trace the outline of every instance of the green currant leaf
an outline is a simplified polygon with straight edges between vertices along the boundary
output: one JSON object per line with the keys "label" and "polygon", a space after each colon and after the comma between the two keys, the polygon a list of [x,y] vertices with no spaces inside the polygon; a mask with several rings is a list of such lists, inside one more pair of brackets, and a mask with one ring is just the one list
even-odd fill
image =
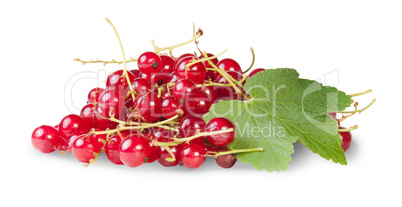
{"label": "green currant leaf", "polygon": [[207,121],[215,117],[225,117],[233,121],[236,128],[236,140],[230,145],[234,149],[246,149],[263,147],[264,151],[239,154],[236,156],[244,163],[251,163],[257,170],[278,171],[287,169],[293,153],[293,143],[299,141],[315,153],[328,160],[332,159],[336,163],[347,164],[342,148],[340,147],[341,141],[336,120],[332,119],[327,113],[343,110],[352,104],[351,97],[333,87],[324,86],[316,81],[299,78],[297,71],[293,69],[282,68],[263,71],[246,80],[245,89],[252,99],[244,101],[235,100],[221,101],[211,107],[209,112],[202,117]]}

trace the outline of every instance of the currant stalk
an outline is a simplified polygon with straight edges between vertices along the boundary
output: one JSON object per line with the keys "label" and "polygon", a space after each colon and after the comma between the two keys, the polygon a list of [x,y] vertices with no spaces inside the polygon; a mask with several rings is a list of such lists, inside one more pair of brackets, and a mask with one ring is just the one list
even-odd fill
{"label": "currant stalk", "polygon": [[356,113],[360,113],[364,111],[372,105],[373,105],[376,100],[375,97],[367,106],[361,109],[352,111],[340,111],[337,113],[350,113],[354,114]]}
{"label": "currant stalk", "polygon": [[367,94],[368,93],[372,92],[372,89],[368,89],[368,90],[361,92],[353,94],[348,95],[351,97],[354,97]]}
{"label": "currant stalk", "polygon": [[174,141],[170,142],[161,142],[154,140],[152,142],[153,145],[162,147],[169,146],[176,146],[180,144],[185,143],[189,144],[190,141],[200,137],[222,134],[225,133],[232,132],[235,130],[232,128],[224,130],[211,132],[199,132],[192,136],[183,138],[179,138],[173,137]]}
{"label": "currant stalk", "polygon": [[[92,60],[92,59],[88,61],[81,60],[80,58],[77,58],[73,60],[76,61],[80,62],[84,65],[90,63],[103,63],[105,67],[108,64],[115,63],[119,65],[124,63],[124,61],[117,61],[113,59],[109,61],[100,60],[98,59]],[[129,63],[131,62],[135,62],[138,60],[131,57],[130,58],[130,59],[125,62]]]}
{"label": "currant stalk", "polygon": [[223,151],[216,153],[213,155],[206,155],[209,156],[214,156],[216,158],[221,155],[234,154],[242,153],[255,152],[262,152],[263,150],[263,148],[261,147],[259,148],[243,149],[235,149],[227,151]]}
{"label": "currant stalk", "polygon": [[130,79],[128,75],[127,68],[127,62],[125,53],[122,42],[118,33],[115,27],[112,23],[108,18],[105,18],[106,20],[110,25],[114,31],[119,42],[119,43],[121,50],[123,58],[124,72],[123,74],[126,78],[126,80],[128,84],[133,100],[135,100],[134,90],[131,83]]}
{"label": "currant stalk", "polygon": [[[129,130],[143,129],[147,128],[158,127],[174,131],[178,132],[180,130],[171,127],[165,126],[162,124],[167,124],[176,119],[180,117],[180,115],[176,115],[171,118],[160,122],[154,123],[149,123],[139,124],[136,126],[126,126],[124,125],[126,122],[119,124],[117,128],[103,131],[93,131],[89,132],[89,135],[111,134],[116,133],[120,131]],[[131,123],[135,123],[133,122],[128,122]]]}
{"label": "currant stalk", "polygon": [[338,129],[338,132],[348,132],[354,130],[356,130],[358,127],[358,125],[356,125],[352,126],[353,127],[342,129],[344,128]]}
{"label": "currant stalk", "polygon": [[254,50],[251,46],[250,48],[252,55],[252,60],[251,64],[247,70],[243,72],[245,73],[244,74],[248,72],[250,69],[251,71],[252,66],[253,67],[255,60],[255,55]]}
{"label": "currant stalk", "polygon": [[179,44],[171,46],[159,48],[160,47],[156,46],[154,40],[152,40],[152,44],[155,50],[155,53],[159,53],[165,50],[169,50],[169,53],[172,57],[172,51],[173,49],[190,43],[197,40],[197,39],[203,35],[203,31],[200,29],[199,29],[194,37],[189,40]]}
{"label": "currant stalk", "polygon": [[[219,69],[211,60],[207,59],[208,62],[215,70],[217,72],[225,78],[234,89],[236,92],[236,94],[240,93],[244,98],[248,99],[234,83],[231,79],[231,77],[225,73],[224,74],[223,70]],[[203,50],[203,54],[205,58],[208,58],[208,56],[206,52],[204,51]]]}
{"label": "currant stalk", "polygon": [[190,68],[189,67],[196,64],[200,62],[203,62],[207,60],[211,60],[216,58],[224,54],[228,49],[225,49],[224,51],[217,55],[210,57],[207,55],[207,57],[202,59],[194,60],[190,61],[185,67],[188,69],[186,70],[190,70]]}

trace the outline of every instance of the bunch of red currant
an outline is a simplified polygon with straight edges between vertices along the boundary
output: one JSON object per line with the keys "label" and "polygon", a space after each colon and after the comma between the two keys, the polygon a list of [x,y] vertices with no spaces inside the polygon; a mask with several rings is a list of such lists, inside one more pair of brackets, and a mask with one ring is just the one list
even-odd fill
{"label": "bunch of red currant", "polygon": [[200,117],[208,112],[212,104],[220,100],[244,99],[248,97],[243,88],[246,79],[265,69],[257,69],[244,76],[240,66],[235,60],[227,58],[219,61],[213,54],[205,53],[199,57],[190,53],[184,54],[177,58],[168,55],[152,52],[144,52],[137,60],[139,70],[119,70],[114,72],[107,77],[106,88],[93,88],[88,95],[88,103],[82,109],[80,115],[71,114],[64,117],[56,127],[43,125],[35,129],[32,135],[32,145],[38,150],[44,153],[49,153],[55,150],[72,153],[77,160],[84,163],[93,163],[99,154],[105,152],[109,160],[116,164],[134,167],[153,162],[157,160],[162,166],[175,166],[179,164],[191,168],[198,168],[203,164],[207,156],[213,156],[219,166],[226,168],[232,167],[236,161],[235,150],[229,150],[227,146],[235,139],[235,126],[231,121],[223,117],[216,117],[207,123]]}

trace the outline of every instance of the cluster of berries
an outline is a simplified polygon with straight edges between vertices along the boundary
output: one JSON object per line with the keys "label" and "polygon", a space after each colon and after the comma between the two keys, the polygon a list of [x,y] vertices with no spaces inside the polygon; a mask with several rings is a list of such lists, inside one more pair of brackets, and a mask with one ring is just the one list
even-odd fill
{"label": "cluster of berries", "polygon": [[265,69],[256,69],[244,76],[240,66],[235,60],[229,58],[220,60],[212,54],[206,53],[200,56],[189,53],[184,54],[177,58],[168,55],[151,52],[144,52],[137,60],[139,70],[117,70],[108,76],[105,89],[101,88],[94,88],[89,92],[87,105],[82,108],[80,115],[71,114],[64,117],[56,127],[43,125],[35,129],[32,135],[32,145],[38,150],[45,153],[49,153],[57,150],[61,152],[71,152],[79,162],[88,163],[94,162],[99,154],[105,152],[109,160],[116,164],[136,167],[146,163],[157,161],[164,166],[175,166],[179,164],[191,168],[197,168],[203,164],[207,156],[213,156],[219,166],[226,168],[232,167],[236,161],[235,150],[231,150],[227,147],[235,138],[235,126],[231,121],[223,117],[216,117],[207,123],[200,117],[208,112],[212,104],[220,100],[242,100],[248,96],[242,87],[248,78]]}

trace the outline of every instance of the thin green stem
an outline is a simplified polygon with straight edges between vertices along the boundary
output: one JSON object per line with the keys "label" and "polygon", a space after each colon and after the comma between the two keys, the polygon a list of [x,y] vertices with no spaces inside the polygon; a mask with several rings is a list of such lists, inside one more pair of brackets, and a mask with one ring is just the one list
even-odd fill
{"label": "thin green stem", "polygon": [[208,86],[220,86],[227,87],[231,87],[231,86],[230,84],[226,84],[216,83],[210,82],[212,83],[197,84],[195,85],[199,88],[201,87],[205,86],[203,87]]}
{"label": "thin green stem", "polygon": [[358,110],[350,111],[340,111],[337,113],[360,113],[364,111],[372,105],[373,105],[376,100],[375,97],[370,103],[370,104],[363,108]]}
{"label": "thin green stem", "polygon": [[252,55],[252,62],[249,68],[245,71],[243,72],[246,73],[253,67],[255,60],[255,55],[254,51],[252,47],[250,47],[250,48]]}
{"label": "thin green stem", "polygon": [[185,45],[197,40],[197,39],[203,35],[203,32],[200,28],[197,32],[197,33],[194,37],[189,40],[179,44],[171,46],[165,47],[160,48],[156,46],[153,48],[156,48],[155,53],[159,53],[165,50],[169,50],[171,54],[171,51],[175,48]]}
{"label": "thin green stem", "polygon": [[[109,61],[99,60],[100,59],[86,61],[79,59],[81,58],[77,58],[73,60],[76,61],[80,62],[84,65],[90,63],[103,63],[105,67],[108,64],[114,63],[119,64],[119,65],[124,63],[124,61],[117,61],[113,59]],[[137,59],[135,59],[131,57],[130,58],[130,59],[125,62],[128,63],[137,61]]]}
{"label": "thin green stem", "polygon": [[195,60],[190,61],[186,66],[185,66],[188,71],[189,69],[189,67],[200,62],[203,62],[207,60],[211,60],[216,58],[224,54],[228,49],[225,49],[224,51],[217,55],[201,59]]}
{"label": "thin green stem", "polygon": [[243,84],[243,81],[244,83],[247,78],[248,78],[248,74],[244,74],[243,77],[239,82],[239,83]]}
{"label": "thin green stem", "polygon": [[228,77],[237,85],[241,87],[243,90],[244,88],[243,84],[242,84],[231,76],[224,70],[221,71],[224,72],[227,76]]}
{"label": "thin green stem", "polygon": [[227,151],[219,152],[214,155],[212,155],[216,158],[221,155],[234,154],[242,153],[255,152],[262,152],[263,150],[262,146],[261,148],[257,148],[245,149],[238,149]]}
{"label": "thin green stem", "polygon": [[135,122],[125,122],[115,119],[112,115],[111,118],[109,120],[119,123],[119,126],[115,129],[108,130],[102,131],[92,131],[88,134],[92,135],[107,134],[109,135],[115,133],[119,131],[129,130],[140,129],[156,127],[162,128],[178,132],[179,131],[178,129],[163,125],[166,124],[168,124],[173,121],[179,117],[181,117],[179,115],[175,115],[175,116],[171,118],[160,122],[154,123],[149,123],[139,124],[135,126],[126,126],[126,124],[132,124]]}
{"label": "thin green stem", "polygon": [[[241,91],[233,82],[228,76],[226,73],[222,72],[224,70],[219,69],[211,60],[207,59],[208,62],[215,70],[217,72],[225,78],[234,89],[236,92],[237,93],[241,93]],[[204,58],[208,58],[208,56],[206,52],[204,50],[203,52]]]}
{"label": "thin green stem", "polygon": [[117,30],[111,21],[107,18],[105,18],[106,20],[110,25],[114,31],[117,38],[118,39],[122,54],[123,57],[124,73],[123,75],[126,77],[126,80],[128,84],[129,88],[130,89],[133,100],[135,100],[134,90],[131,84],[131,81],[128,74],[127,69],[127,62],[125,53],[121,39],[117,31]]}
{"label": "thin green stem", "polygon": [[354,130],[355,130],[359,127],[356,125],[349,128],[343,129],[338,129],[338,132],[348,132]]}
{"label": "thin green stem", "polygon": [[189,137],[183,138],[175,139],[175,141],[180,141],[182,143],[184,142],[189,143],[191,140],[201,137],[215,135],[226,133],[234,131],[233,127],[228,129],[219,131],[207,132],[199,132],[195,135]]}
{"label": "thin green stem", "polygon": [[178,115],[176,115],[172,117],[163,121],[155,123],[147,123],[142,125],[142,126],[146,126],[150,128],[153,127],[155,127],[161,125],[170,123],[170,122],[175,120],[181,116]]}
{"label": "thin green stem", "polygon": [[353,94],[348,95],[351,97],[353,97],[362,95],[372,92],[372,89],[368,89],[368,90],[361,92]]}
{"label": "thin green stem", "polygon": [[172,138],[175,140],[171,142],[164,142],[152,141],[152,144],[156,146],[162,146],[160,147],[171,146],[176,146],[185,142],[188,143],[192,140],[201,137],[214,135],[231,132],[235,129],[231,128],[230,129],[218,131],[210,132],[199,132],[196,134],[192,136],[184,138]]}
{"label": "thin green stem", "polygon": [[[342,114],[342,118],[340,120],[339,118],[339,123],[356,114],[357,113],[353,113],[346,115]],[[355,110],[358,110],[358,102],[355,102],[354,105]]]}
{"label": "thin green stem", "polygon": [[169,146],[166,146],[164,147],[171,157],[172,158],[166,158],[166,161],[173,162],[176,160],[174,153],[172,151]]}

